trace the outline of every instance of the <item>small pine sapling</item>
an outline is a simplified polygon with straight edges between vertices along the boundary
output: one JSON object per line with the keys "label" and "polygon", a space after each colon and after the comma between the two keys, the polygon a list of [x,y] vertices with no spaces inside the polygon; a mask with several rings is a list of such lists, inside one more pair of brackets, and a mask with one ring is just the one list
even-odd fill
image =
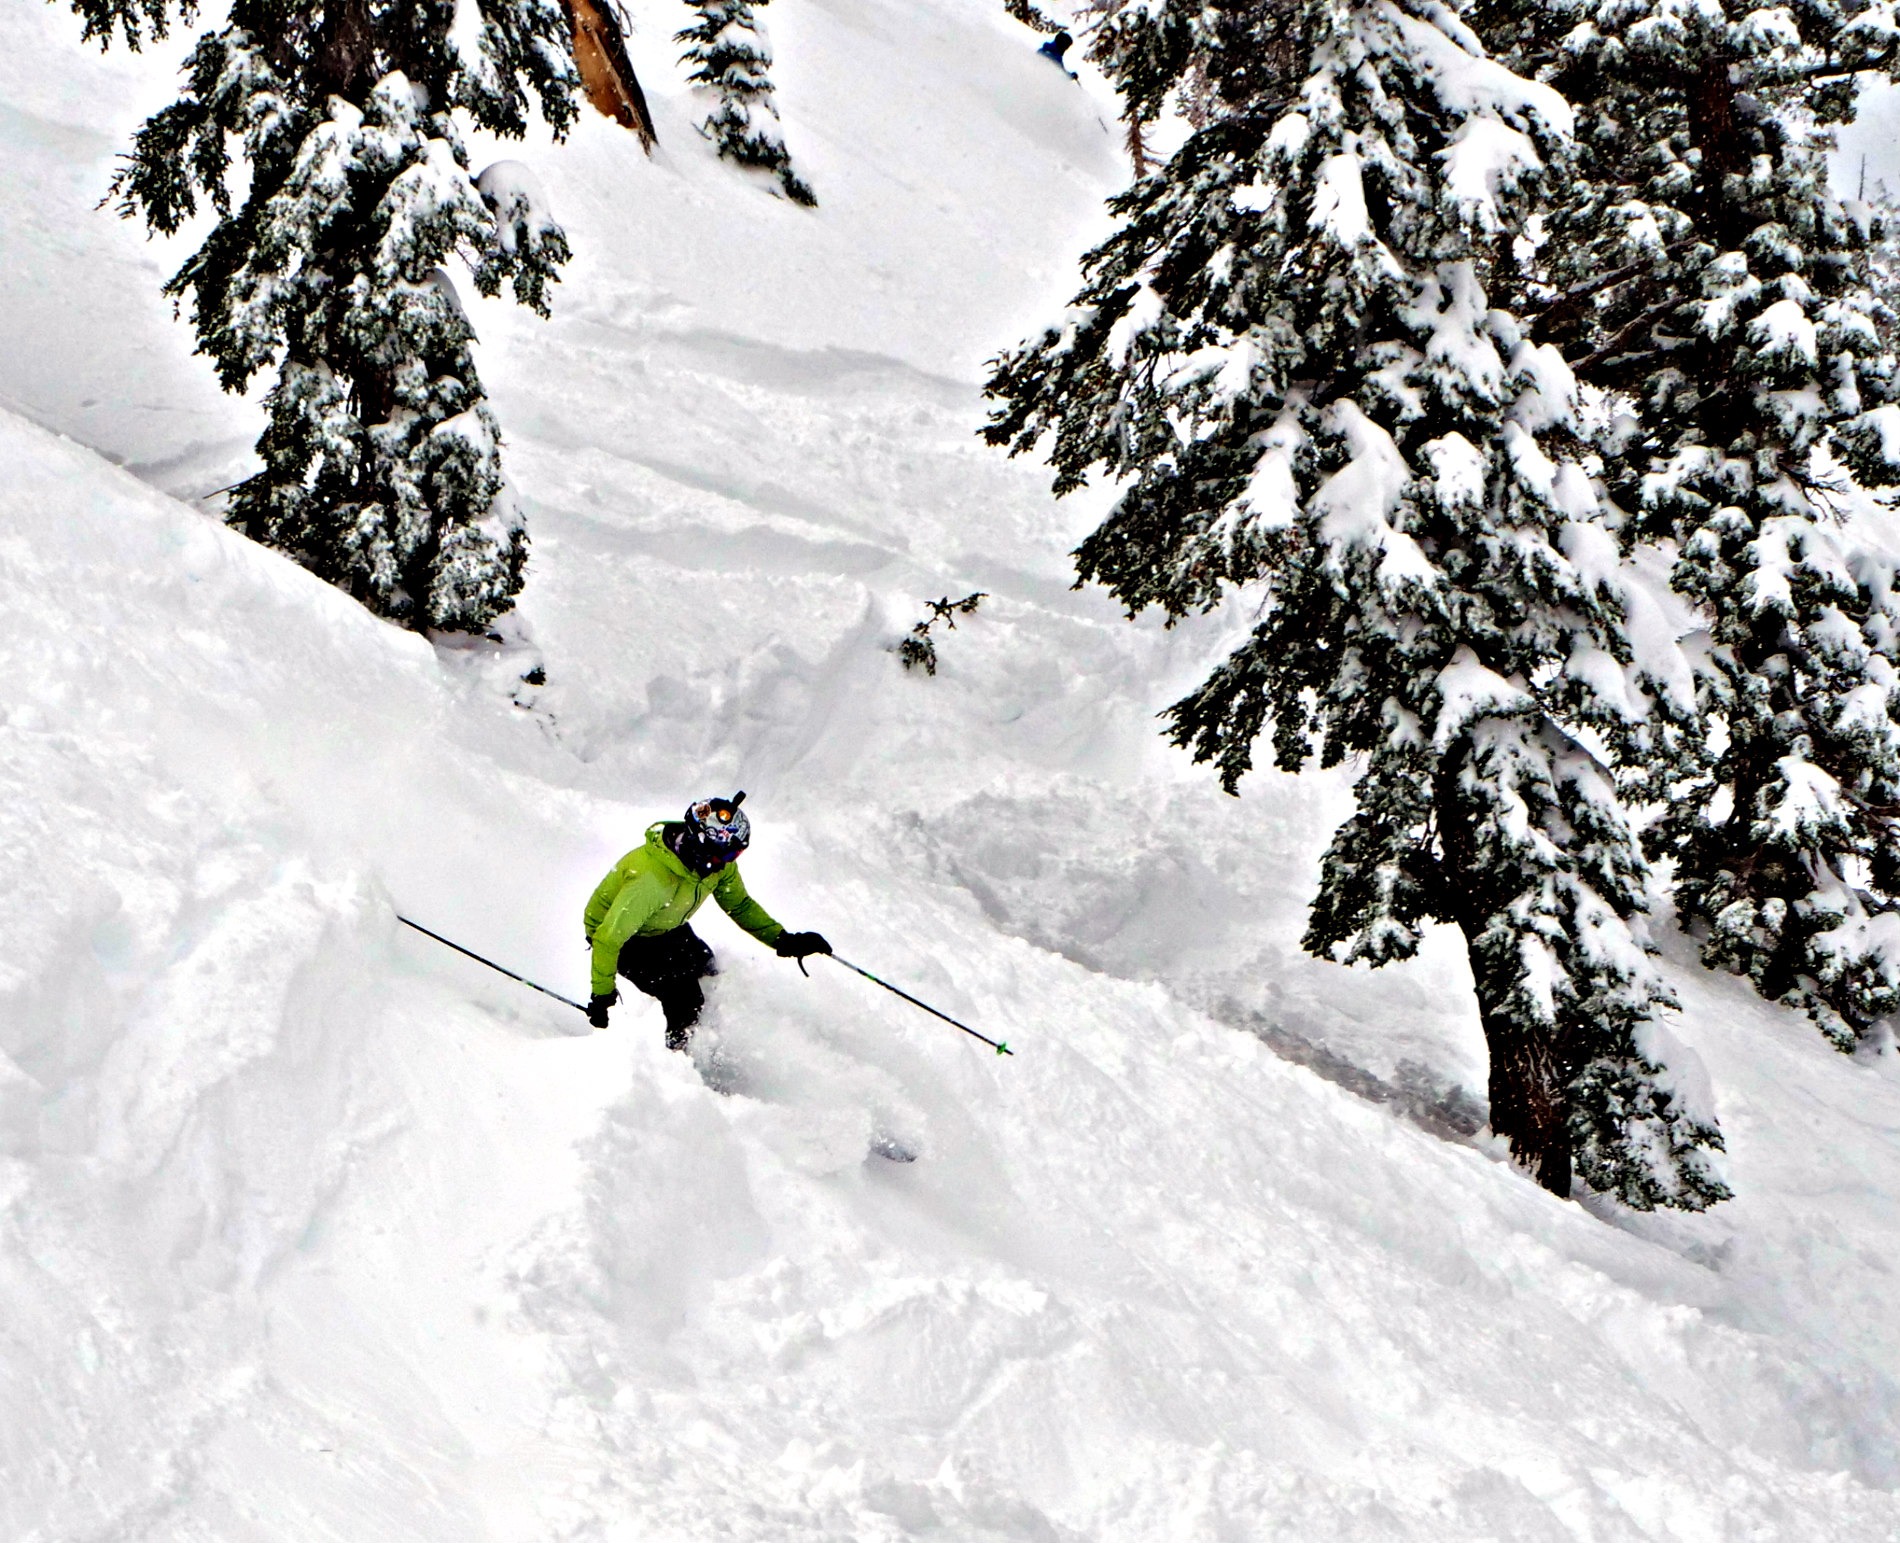
{"label": "small pine sapling", "polygon": [[1124,146],[1137,182],[1155,169],[1146,134],[1172,96],[1177,107],[1198,104],[1208,91],[1202,52],[1190,46],[1196,34],[1184,8],[1177,3],[1152,4],[1147,0],[1084,0],[1076,15],[1088,28],[1087,56],[1115,83],[1123,101]]}
{"label": "small pine sapling", "polygon": [[680,62],[692,67],[687,79],[713,96],[713,105],[700,130],[714,144],[720,156],[774,177],[786,198],[801,206],[814,207],[818,199],[794,168],[782,134],[770,77],[772,52],[754,13],[768,0],[687,0],[698,15],[695,24],[675,34],[675,41],[687,46]]}
{"label": "small pine sapling", "polygon": [[986,592],[975,592],[959,600],[952,601],[945,597],[925,602],[930,615],[916,623],[897,648],[898,658],[906,669],[921,668],[933,678],[937,669],[936,644],[929,634],[936,621],[943,621],[950,630],[955,630],[957,615],[968,616],[974,614],[981,600],[988,597]]}

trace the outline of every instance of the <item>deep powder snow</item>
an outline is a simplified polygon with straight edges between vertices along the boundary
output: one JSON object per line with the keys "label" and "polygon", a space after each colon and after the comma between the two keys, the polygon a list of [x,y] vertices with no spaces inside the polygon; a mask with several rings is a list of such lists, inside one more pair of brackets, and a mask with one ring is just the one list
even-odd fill
{"label": "deep powder snow", "polygon": [[[68,11],[29,2],[0,15],[0,1183],[0,1537],[10,1540],[764,1540],[1888,1539],[1900,1534],[1900,1334],[1889,1307],[1900,1248],[1900,1091],[1890,1062],[1836,1056],[1806,1024],[1676,956],[1681,1033],[1712,1070],[1739,1200],[1699,1219],[1557,1203],[1478,1137],[1484,1054],[1457,949],[1373,975],[1306,959],[1297,937],[1341,787],[1257,772],[1234,802],[1152,731],[1233,622],[1129,626],[1099,594],[1071,592],[1066,556],[1102,495],[1052,505],[1042,472],[979,445],[981,360],[1056,315],[1118,175],[1111,106],[1033,56],[1034,38],[985,0],[776,0],[769,13],[785,132],[822,205],[801,212],[710,155],[671,60],[678,8],[642,2],[630,43],[662,135],[659,158],[591,115],[567,145],[501,149],[531,168],[577,248],[549,324],[464,294],[536,546],[516,640],[506,652],[433,650],[220,526],[202,498],[246,469],[255,410],[219,397],[156,288],[179,257],[94,209],[132,124],[166,99],[168,60],[84,53]],[[746,1091],[716,1097],[636,999],[607,1032],[397,926],[397,908],[573,996],[587,989],[578,913],[602,868],[691,796],[745,787],[757,837],[745,877],[771,910],[1015,1047],[1008,1061],[822,960],[807,979],[709,912],[700,928],[721,956],[706,1027]],[[891,650],[933,596],[990,595],[938,643],[938,677],[905,673]],[[924,1154],[902,1168],[865,1155],[881,1129]]]}

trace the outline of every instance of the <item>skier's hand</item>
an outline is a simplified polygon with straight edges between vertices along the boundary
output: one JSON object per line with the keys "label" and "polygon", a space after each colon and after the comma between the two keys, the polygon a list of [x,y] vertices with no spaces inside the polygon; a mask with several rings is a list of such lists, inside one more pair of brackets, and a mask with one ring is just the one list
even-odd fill
{"label": "skier's hand", "polygon": [[589,1023],[596,1029],[606,1029],[609,1025],[609,1009],[619,1001],[617,990],[606,994],[596,994],[590,997],[587,1013]]}
{"label": "skier's hand", "polygon": [[788,932],[781,933],[774,946],[778,955],[785,958],[800,959],[816,954],[830,954],[833,950],[827,940],[817,932]]}

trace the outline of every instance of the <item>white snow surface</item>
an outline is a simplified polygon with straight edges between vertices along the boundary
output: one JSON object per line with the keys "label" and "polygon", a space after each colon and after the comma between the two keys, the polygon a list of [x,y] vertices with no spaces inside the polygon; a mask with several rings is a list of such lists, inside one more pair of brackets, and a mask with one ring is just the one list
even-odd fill
{"label": "white snow surface", "polygon": [[[0,1032],[0,1537],[12,1543],[616,1540],[1890,1539],[1900,1533],[1900,1327],[1890,1309],[1900,1234],[1900,1097],[1891,1058],[1850,1059],[1671,944],[1681,1036],[1710,1067],[1740,1199],[1703,1218],[1639,1217],[1548,1197],[1458,1126],[1484,1079],[1462,957],[1441,935],[1412,963],[1366,974],[1307,959],[1297,938],[1344,783],[1256,772],[1236,802],[1155,737],[1153,721],[1246,619],[1130,626],[1100,594],[1071,592],[1066,552],[1103,507],[1098,493],[1052,505],[1042,471],[980,446],[982,358],[1058,316],[1118,172],[1107,104],[1033,57],[1034,37],[979,0],[775,0],[778,105],[823,207],[800,212],[710,156],[671,58],[678,7],[635,3],[632,46],[662,134],[659,158],[591,115],[566,147],[520,146],[577,251],[551,321],[470,302],[536,555],[507,651],[433,650],[219,525],[203,496],[244,472],[256,408],[220,397],[156,289],[181,256],[93,209],[133,123],[166,99],[175,44],[138,60],[82,52],[69,11],[25,2],[0,10]],[[586,990],[579,910],[604,866],[692,796],[745,787],[756,833],[747,882],[778,916],[1014,1045],[1006,1060],[829,963],[802,975],[707,913],[720,963],[705,1032],[740,1069],[741,1093],[713,1094],[636,998],[608,1031],[397,926],[396,907],[562,992]],[[938,677],[906,675],[890,652],[929,596],[990,595],[939,644]],[[918,1147],[909,1167],[865,1156],[878,1129]]]}

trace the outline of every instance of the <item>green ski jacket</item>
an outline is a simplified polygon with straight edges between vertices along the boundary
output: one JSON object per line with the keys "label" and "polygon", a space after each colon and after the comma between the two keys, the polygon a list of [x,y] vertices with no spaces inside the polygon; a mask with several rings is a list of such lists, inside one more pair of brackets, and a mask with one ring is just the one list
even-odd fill
{"label": "green ski jacket", "polygon": [[686,923],[710,894],[738,926],[769,946],[786,930],[747,892],[735,862],[704,878],[693,875],[663,842],[664,821],[648,827],[645,843],[624,856],[600,883],[586,907],[584,922],[585,935],[592,948],[592,992],[598,996],[614,992],[619,951],[630,937],[660,935]]}

